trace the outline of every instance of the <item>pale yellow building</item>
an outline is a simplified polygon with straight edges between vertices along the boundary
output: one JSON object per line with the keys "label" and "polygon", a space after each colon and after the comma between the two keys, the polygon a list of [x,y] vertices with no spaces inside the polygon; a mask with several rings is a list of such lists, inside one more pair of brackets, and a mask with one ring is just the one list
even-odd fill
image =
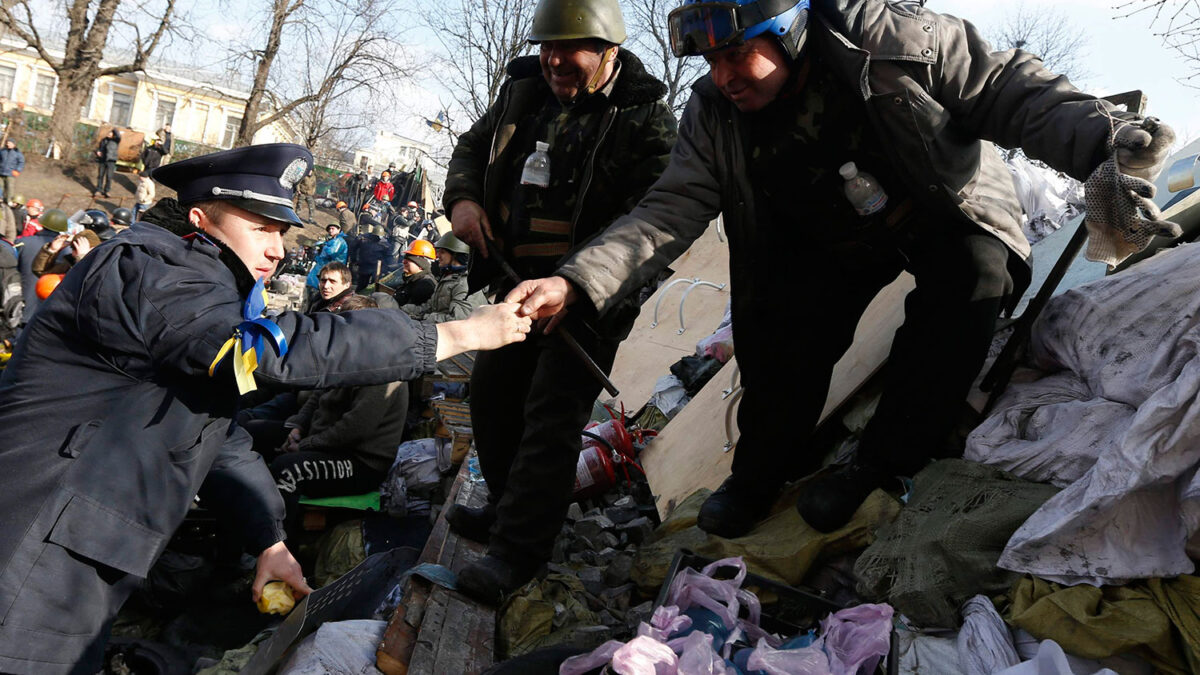
{"label": "pale yellow building", "polygon": [[[81,121],[97,125],[108,123],[144,132],[148,138],[166,124],[171,124],[174,139],[222,148],[232,147],[250,93],[219,82],[220,77],[198,71],[165,67],[151,67],[142,72],[102,77],[95,82],[91,94],[81,110]],[[0,104],[6,110],[21,104],[28,110],[47,115],[51,114],[57,90],[57,75],[32,49],[11,38],[0,38]],[[259,130],[254,137],[254,143],[299,142],[299,133],[286,116]],[[61,53],[50,51],[55,58]]]}

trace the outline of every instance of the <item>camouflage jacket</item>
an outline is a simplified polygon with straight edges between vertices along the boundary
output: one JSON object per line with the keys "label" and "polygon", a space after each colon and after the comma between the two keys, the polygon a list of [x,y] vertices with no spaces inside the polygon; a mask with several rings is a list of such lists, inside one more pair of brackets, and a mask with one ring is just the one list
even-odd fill
{"label": "camouflage jacket", "polygon": [[[619,51],[620,69],[585,161],[581,191],[576,197],[571,222],[571,251],[576,250],[615,219],[633,208],[666,167],[676,136],[676,120],[662,99],[667,86],[649,74],[635,55],[623,49]],[[504,229],[508,217],[502,217],[501,203],[510,197],[502,193],[517,180],[507,173],[520,164],[513,155],[520,152],[522,161],[528,149],[512,147],[518,121],[528,120],[552,99],[536,56],[518,58],[507,66],[508,77],[491,109],[460,137],[448,168],[444,204],[448,214],[457,200],[469,199],[484,206],[496,236],[507,243],[514,237]],[[470,288],[475,291],[500,278],[499,269],[475,255],[470,274]]]}

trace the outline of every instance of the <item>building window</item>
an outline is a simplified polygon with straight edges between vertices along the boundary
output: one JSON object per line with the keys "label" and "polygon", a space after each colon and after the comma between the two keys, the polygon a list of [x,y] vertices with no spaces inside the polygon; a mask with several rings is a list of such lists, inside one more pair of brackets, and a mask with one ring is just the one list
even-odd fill
{"label": "building window", "polygon": [[205,143],[205,134],[207,129],[210,107],[206,104],[194,103],[191,115],[192,119],[192,137],[201,143]]}
{"label": "building window", "polygon": [[87,98],[81,108],[80,114],[81,118],[85,118],[90,119],[95,93],[95,85],[89,90]]}
{"label": "building window", "polygon": [[156,131],[163,128],[168,125],[172,125],[175,116],[176,102],[172,99],[159,99],[157,105],[155,114],[154,127]]}
{"label": "building window", "polygon": [[53,107],[56,87],[56,79],[53,75],[38,74],[36,80],[34,95],[33,105],[40,108],[49,109]]}
{"label": "building window", "polygon": [[130,125],[133,103],[133,97],[132,93],[123,92],[113,89],[111,106],[108,121],[115,126],[122,126],[126,127]]}
{"label": "building window", "polygon": [[15,67],[7,65],[0,65],[0,97],[12,99],[15,81],[16,71]]}
{"label": "building window", "polygon": [[222,147],[227,148],[232,148],[237,138],[239,128],[242,121],[242,117],[228,116],[225,123],[225,128],[222,143]]}

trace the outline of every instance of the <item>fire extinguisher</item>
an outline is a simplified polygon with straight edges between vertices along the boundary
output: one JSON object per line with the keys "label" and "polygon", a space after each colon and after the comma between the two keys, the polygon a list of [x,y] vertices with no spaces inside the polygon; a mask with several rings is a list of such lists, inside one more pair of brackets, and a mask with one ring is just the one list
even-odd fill
{"label": "fire extinguisher", "polygon": [[623,419],[615,417],[603,423],[592,422],[583,431],[583,447],[578,460],[574,492],[574,499],[581,500],[597,497],[611,490],[617,484],[617,466],[620,465],[628,479],[628,471],[623,464],[635,462],[631,436],[628,430],[624,428]]}

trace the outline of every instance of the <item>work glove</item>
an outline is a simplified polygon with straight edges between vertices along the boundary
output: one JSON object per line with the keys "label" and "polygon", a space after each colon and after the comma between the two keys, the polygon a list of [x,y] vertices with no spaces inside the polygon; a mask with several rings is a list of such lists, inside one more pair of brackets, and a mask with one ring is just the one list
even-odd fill
{"label": "work glove", "polygon": [[1089,238],[1085,255],[1087,259],[1115,266],[1134,253],[1143,250],[1154,236],[1178,237],[1183,231],[1177,224],[1163,220],[1159,209],[1152,201],[1157,189],[1150,181],[1157,177],[1165,162],[1167,151],[1174,139],[1173,131],[1153,118],[1147,118],[1138,123],[1127,123],[1117,128],[1108,142],[1110,157],[1093,171],[1085,183],[1085,220]]}

